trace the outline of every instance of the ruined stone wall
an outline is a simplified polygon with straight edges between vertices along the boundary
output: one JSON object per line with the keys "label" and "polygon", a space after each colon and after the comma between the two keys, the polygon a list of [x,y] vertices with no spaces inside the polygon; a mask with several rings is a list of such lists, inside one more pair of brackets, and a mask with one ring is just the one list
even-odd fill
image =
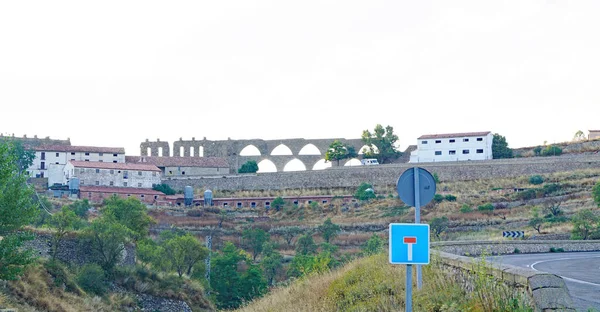
{"label": "ruined stone wall", "polygon": [[436,173],[441,181],[460,180],[469,180],[524,176],[570,171],[581,169],[600,168],[600,154],[589,155],[546,157],[521,158],[497,160],[408,164],[396,164],[372,166],[337,167],[316,171],[261,173],[253,175],[235,175],[207,178],[209,177],[190,179],[173,179],[165,182],[175,189],[182,190],[187,184],[196,188],[205,188],[213,190],[247,190],[317,188],[345,187],[354,188],[364,182],[370,183],[376,187],[396,185],[397,180],[404,171],[417,165],[432,173]]}

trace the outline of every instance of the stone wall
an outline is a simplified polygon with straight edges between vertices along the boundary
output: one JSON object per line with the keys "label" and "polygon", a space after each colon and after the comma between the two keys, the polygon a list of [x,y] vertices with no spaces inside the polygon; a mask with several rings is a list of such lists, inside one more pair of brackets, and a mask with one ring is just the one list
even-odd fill
{"label": "stone wall", "polygon": [[[391,164],[389,165],[345,167],[337,167],[316,171],[283,172],[271,173],[260,173],[252,175],[232,175],[226,176],[183,179],[174,179],[165,182],[175,189],[180,190],[189,185],[197,189],[226,190],[260,190],[267,189],[271,190],[284,189],[345,187],[355,188],[363,182],[374,184],[375,188],[385,186],[395,186],[398,178],[406,169],[414,167],[416,164]],[[468,180],[523,176],[570,171],[581,169],[600,168],[600,153],[591,155],[575,155],[551,157],[541,157],[506,159],[482,161],[448,162],[438,163],[419,163],[418,166],[424,168],[432,173],[436,173],[441,181],[458,180]]]}
{"label": "stone wall", "polygon": [[502,283],[512,289],[516,295],[520,295],[524,299],[525,303],[534,307],[534,311],[576,311],[574,307],[573,303],[563,279],[556,275],[504,264],[488,264],[478,263],[476,259],[443,252],[437,251],[440,261],[439,265],[446,271],[450,273],[448,278],[454,278],[463,286],[466,291],[471,292],[474,288],[475,280],[482,272],[491,276],[497,283]]}
{"label": "stone wall", "polygon": [[557,249],[562,248],[565,252],[578,251],[600,251],[600,240],[579,241],[569,240],[540,240],[534,241],[515,240],[511,241],[464,241],[442,242],[433,242],[430,246],[436,250],[458,255],[467,256],[479,256],[483,254],[492,255],[513,254],[517,248],[520,253],[538,253],[549,252],[551,247]]}

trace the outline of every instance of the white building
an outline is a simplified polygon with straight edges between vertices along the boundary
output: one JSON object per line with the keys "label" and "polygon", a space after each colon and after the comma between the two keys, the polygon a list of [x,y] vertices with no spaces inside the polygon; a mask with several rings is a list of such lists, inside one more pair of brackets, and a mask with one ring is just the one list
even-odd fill
{"label": "white building", "polygon": [[492,146],[493,136],[491,132],[488,131],[484,132],[459,133],[445,134],[424,135],[418,138],[417,149],[411,153],[410,159],[410,163],[432,162],[455,161],[478,160],[485,160],[492,159]]}
{"label": "white building", "polygon": [[79,178],[80,185],[143,188],[152,188],[153,184],[161,184],[161,170],[154,165],[146,164],[116,163],[83,161],[69,161],[64,168],[62,184],[66,184],[70,180],[75,177]]}
{"label": "white building", "polygon": [[38,177],[42,178],[47,177],[49,186],[64,182],[63,174],[64,168],[68,161],[104,162],[111,163],[125,163],[125,152],[124,148],[101,147],[81,146],[59,145],[42,145],[34,148],[35,152],[35,158],[32,165],[28,170],[31,177]]}

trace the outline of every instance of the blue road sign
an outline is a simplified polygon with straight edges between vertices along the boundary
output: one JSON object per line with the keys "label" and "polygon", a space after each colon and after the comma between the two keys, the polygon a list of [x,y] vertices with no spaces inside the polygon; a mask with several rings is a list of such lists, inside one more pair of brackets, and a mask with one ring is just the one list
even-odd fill
{"label": "blue road sign", "polygon": [[392,264],[429,264],[430,260],[430,230],[428,224],[419,224],[391,223],[389,226],[389,262]]}
{"label": "blue road sign", "polygon": [[[411,168],[404,171],[397,181],[397,189],[400,199],[407,205],[415,207],[415,168]],[[424,206],[432,200],[436,192],[436,185],[434,177],[425,169],[418,167],[417,169],[419,180],[419,184],[417,187],[419,196],[420,206]]]}

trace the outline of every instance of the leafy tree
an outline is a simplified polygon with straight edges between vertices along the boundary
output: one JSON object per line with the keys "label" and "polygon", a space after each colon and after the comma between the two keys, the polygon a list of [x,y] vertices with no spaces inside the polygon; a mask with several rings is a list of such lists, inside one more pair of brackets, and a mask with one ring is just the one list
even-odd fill
{"label": "leafy tree", "polygon": [[74,230],[76,224],[79,219],[73,210],[70,210],[67,206],[63,206],[60,212],[56,212],[52,216],[50,220],[50,224],[55,230],[52,236],[52,259],[55,259],[59,249],[61,243],[64,238],[70,231]]}
{"label": "leafy tree", "polygon": [[257,161],[250,160],[248,161],[242,165],[238,171],[238,173],[255,173],[259,170],[258,165],[256,162]]}
{"label": "leafy tree", "polygon": [[493,159],[508,158],[512,158],[513,156],[513,151],[508,146],[508,144],[505,137],[497,133],[496,132],[493,136],[492,147],[492,151]]}
{"label": "leafy tree", "polygon": [[544,182],[544,178],[542,176],[538,175],[534,175],[529,178],[529,183],[534,185],[538,185],[543,183]]}
{"label": "leafy tree", "polygon": [[105,273],[101,267],[95,264],[88,264],[82,267],[77,277],[77,283],[86,291],[100,296],[107,292],[108,285]]}
{"label": "leafy tree", "polygon": [[21,231],[23,226],[29,224],[35,219],[39,209],[37,205],[33,202],[34,191],[26,182],[27,178],[24,174],[22,169],[24,165],[21,163],[22,159],[19,155],[18,143],[0,141],[0,238],[0,280],[10,280],[15,279],[22,273],[26,266],[34,261],[33,254],[30,250],[23,249],[22,245],[24,241],[31,239],[31,236],[26,234]]}
{"label": "leafy tree", "polygon": [[573,225],[572,234],[572,239],[580,239],[585,240],[589,238],[597,232],[599,228],[600,217],[596,216],[590,209],[581,210],[573,216],[571,220]]}
{"label": "leafy tree", "polygon": [[315,254],[317,250],[317,246],[314,241],[313,237],[309,234],[306,234],[299,237],[297,242],[296,245],[296,253],[299,254],[304,255],[308,255]]}
{"label": "leafy tree", "polygon": [[146,206],[136,198],[132,197],[125,199],[123,199],[113,194],[109,199],[105,200],[104,208],[102,212],[104,217],[112,218],[119,223],[131,230],[132,237],[137,240],[147,236],[149,232],[150,225],[154,223],[154,220],[148,215]]}
{"label": "leafy tree", "polygon": [[27,147],[19,140],[5,140],[0,139],[0,145],[10,146],[9,151],[12,156],[16,166],[17,173],[20,175],[22,174],[32,165],[35,158],[35,152]]}
{"label": "leafy tree", "polygon": [[[368,149],[364,153],[365,158],[376,158],[380,164],[396,159],[401,156],[401,152],[397,151],[395,146],[398,140],[398,136],[393,133],[393,127],[387,125],[384,129],[380,124],[377,124],[372,134],[369,130],[364,130],[361,138],[364,144],[368,146]],[[377,152],[375,149],[376,146]]]}
{"label": "leafy tree", "polygon": [[594,200],[594,201],[600,208],[600,179],[594,186],[592,190],[592,196]]}
{"label": "leafy tree", "polygon": [[264,271],[266,280],[268,285],[273,285],[275,277],[282,266],[283,259],[282,255],[275,251],[274,244],[270,242],[266,242],[263,248],[263,257],[261,263],[261,265]]}
{"label": "leafy tree", "polygon": [[288,275],[292,277],[299,277],[312,274],[313,273],[320,273],[325,272],[330,269],[330,264],[332,260],[331,256],[328,252],[324,252],[317,255],[312,255],[300,254],[295,256],[290,265],[288,269]]}
{"label": "leafy tree", "polygon": [[240,288],[239,292],[243,301],[250,301],[255,298],[259,297],[266,293],[268,289],[267,281],[263,275],[261,270],[259,266],[254,265],[250,265],[246,271],[242,274],[240,283],[239,288]]}
{"label": "leafy tree", "polygon": [[240,288],[241,277],[238,271],[238,263],[246,259],[240,251],[230,242],[226,242],[221,252],[211,259],[211,270],[210,283],[211,288],[215,293],[216,304],[219,309],[230,309],[238,307],[242,301],[242,296]]}
{"label": "leafy tree", "polygon": [[221,228],[222,228],[222,226],[223,222],[229,219],[230,219],[230,217],[228,213],[225,209],[220,209],[218,215],[218,227]]}
{"label": "leafy tree", "polygon": [[341,230],[340,226],[336,224],[332,223],[331,218],[327,218],[322,225],[318,227],[318,232],[320,232],[325,242],[329,243],[331,239],[335,238]]}
{"label": "leafy tree", "polygon": [[441,233],[445,231],[448,228],[449,222],[448,218],[445,216],[441,217],[436,217],[431,220],[430,225],[431,230],[434,235],[439,239]]}
{"label": "leafy tree", "polygon": [[536,208],[534,208],[533,212],[533,216],[530,220],[528,224],[540,234],[541,234],[541,228],[544,222],[544,220],[543,219],[539,217],[538,209]]}
{"label": "leafy tree", "polygon": [[283,237],[288,245],[291,246],[292,241],[295,236],[302,232],[301,228],[297,226],[293,226],[289,227],[283,227],[278,229],[274,229],[270,231],[273,232],[271,233],[278,234]]}
{"label": "leafy tree", "polygon": [[538,146],[534,148],[533,151],[535,156],[541,156],[542,147]]}
{"label": "leafy tree", "polygon": [[585,141],[586,139],[585,135],[584,135],[583,131],[579,130],[575,133],[573,140],[574,141]]}
{"label": "leafy tree", "polygon": [[242,236],[245,241],[248,247],[252,252],[254,262],[257,256],[262,252],[263,246],[265,242],[269,241],[270,237],[269,233],[268,233],[263,230],[259,228],[253,229],[247,229],[243,231]]}
{"label": "leafy tree", "polygon": [[101,217],[95,220],[91,223],[90,227],[86,229],[86,233],[90,241],[90,248],[93,253],[98,264],[107,272],[112,272],[125,250],[125,245],[132,235],[132,231],[122,224],[117,222],[110,218]]}
{"label": "leafy tree", "polygon": [[285,203],[285,200],[281,197],[277,197],[272,201],[271,206],[271,207],[275,208],[276,211],[280,211],[280,209],[284,207]]}
{"label": "leafy tree", "polygon": [[541,155],[544,156],[557,156],[561,155],[563,151],[562,150],[560,147],[553,145],[549,145],[551,146],[548,146],[544,149],[541,151]]}
{"label": "leafy tree", "polygon": [[136,255],[137,259],[141,262],[143,266],[147,268],[151,264],[155,262],[160,255],[159,252],[159,248],[163,249],[155,243],[151,238],[146,238],[137,242],[136,247]]}
{"label": "leafy tree", "polygon": [[163,183],[161,184],[154,184],[152,188],[153,190],[161,192],[165,194],[166,195],[175,195],[176,193],[176,192],[170,185]]}
{"label": "leafy tree", "polygon": [[206,258],[208,254],[208,249],[203,246],[197,239],[190,234],[183,235],[172,238],[164,243],[164,247],[165,253],[169,259],[173,268],[178,274],[180,278],[185,272],[189,277],[192,273],[192,269],[196,263]]}
{"label": "leafy tree", "polygon": [[384,243],[383,239],[379,236],[375,234],[374,234],[363,244],[362,249],[363,254],[367,256],[372,255],[379,253],[383,251],[383,245]]}
{"label": "leafy tree", "polygon": [[358,155],[353,146],[345,144],[338,140],[334,140],[330,145],[325,155],[325,161],[337,161],[337,165],[339,166],[340,160],[352,158],[357,157]]}
{"label": "leafy tree", "polygon": [[371,184],[370,184],[363,182],[358,188],[353,196],[356,198],[360,200],[366,200],[371,199],[376,197],[375,193]]}
{"label": "leafy tree", "polygon": [[563,212],[561,208],[562,202],[561,200],[550,200],[545,203],[544,204],[544,213],[545,213],[549,214],[545,217],[557,217],[562,216]]}
{"label": "leafy tree", "polygon": [[74,212],[77,216],[85,220],[87,220],[89,212],[89,210],[91,207],[88,200],[86,199],[82,199],[84,200],[78,200],[68,206],[68,208]]}

